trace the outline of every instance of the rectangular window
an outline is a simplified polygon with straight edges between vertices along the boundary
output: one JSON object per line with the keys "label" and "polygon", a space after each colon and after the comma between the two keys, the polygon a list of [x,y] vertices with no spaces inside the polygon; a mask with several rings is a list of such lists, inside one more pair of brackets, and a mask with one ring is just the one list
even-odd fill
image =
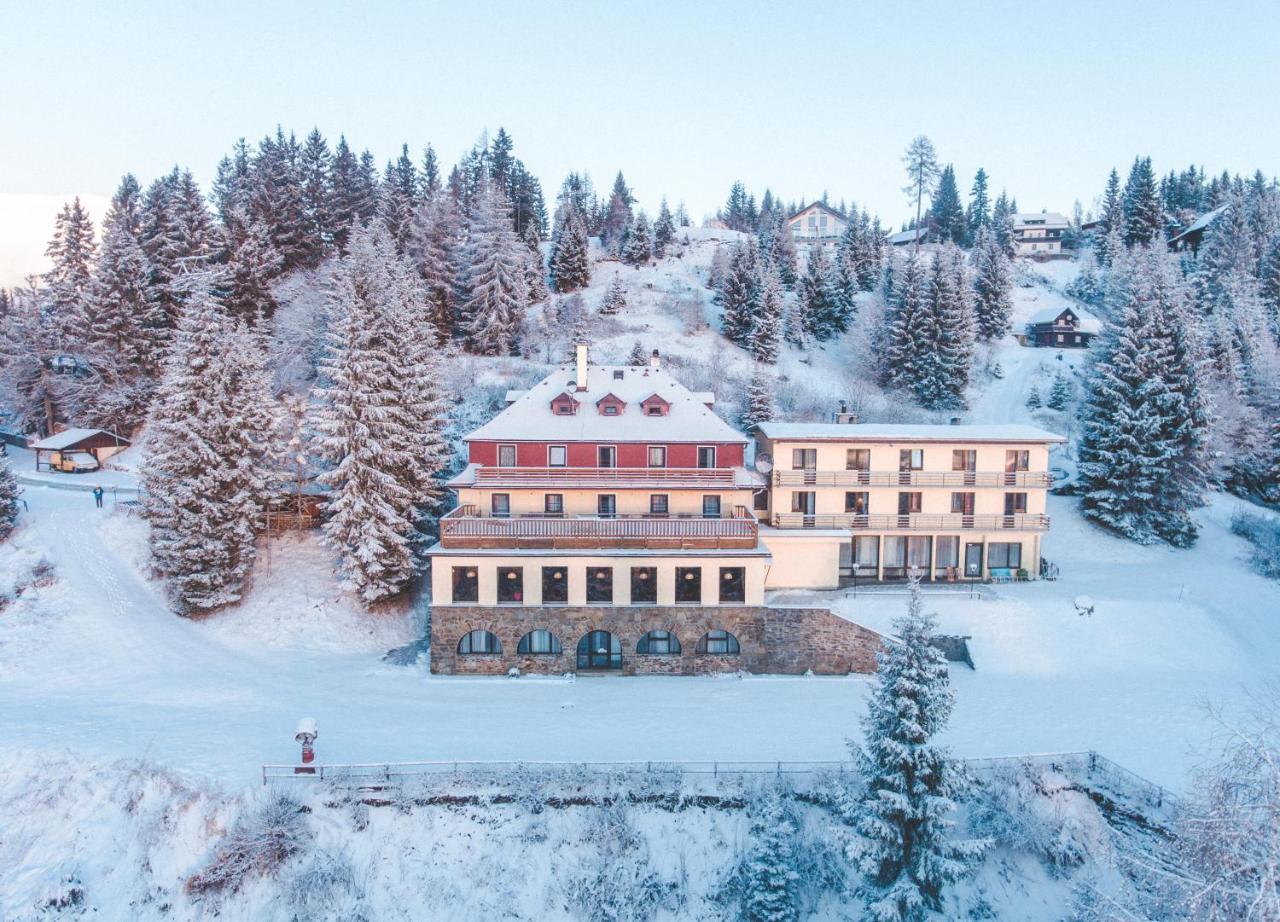
{"label": "rectangular window", "polygon": [[1007,450],[1005,468],[1006,473],[1011,473],[1025,471],[1029,471],[1029,450]]}
{"label": "rectangular window", "polygon": [[721,497],[718,495],[704,495],[702,499],[702,513],[704,518],[719,518],[721,514]]}
{"label": "rectangular window", "polygon": [[959,536],[939,536],[936,540],[936,565],[937,569],[945,572],[957,568],[959,563]]}
{"label": "rectangular window", "polygon": [[902,449],[900,452],[900,459],[899,470],[903,472],[915,471],[923,469],[923,449]]}
{"label": "rectangular window", "polygon": [[457,603],[473,603],[478,602],[478,572],[475,566],[454,566],[452,570],[452,602]]}
{"label": "rectangular window", "polygon": [[520,603],[524,602],[523,587],[523,567],[498,567],[497,602],[509,604]]}
{"label": "rectangular window", "polygon": [[603,415],[612,416],[618,415],[618,407],[614,404],[606,404],[603,408]]}
{"label": "rectangular window", "polygon": [[1009,516],[1027,513],[1027,494],[1024,492],[1004,493],[1004,515]]}
{"label": "rectangular window", "polygon": [[792,469],[796,470],[815,471],[817,466],[816,461],[816,449],[793,449],[793,454]]}
{"label": "rectangular window", "polygon": [[705,469],[716,468],[716,448],[713,446],[699,446],[697,450],[697,467]]}
{"label": "rectangular window", "polygon": [[607,517],[611,518],[615,516],[617,511],[616,504],[616,495],[610,494],[600,494],[597,498],[597,514],[602,517]]}
{"label": "rectangular window", "polygon": [[544,512],[548,515],[563,516],[564,510],[563,494],[544,494]]}
{"label": "rectangular window", "polygon": [[597,466],[600,468],[616,468],[617,450],[615,446],[598,446],[597,451]]}
{"label": "rectangular window", "polygon": [[767,512],[769,509],[769,490],[760,490],[753,495],[753,510],[760,512]]}
{"label": "rectangular window", "polygon": [[906,536],[886,536],[883,540],[883,574],[885,578],[902,578],[906,576]]}
{"label": "rectangular window", "polygon": [[910,536],[907,540],[907,565],[909,571],[914,570],[926,576],[931,565],[931,538],[927,536]]}
{"label": "rectangular window", "polygon": [[870,471],[870,449],[848,449],[846,453],[846,470],[853,471]]}
{"label": "rectangular window", "polygon": [[661,468],[666,466],[667,462],[667,450],[666,446],[648,446],[648,466],[651,468]]}
{"label": "rectangular window", "polygon": [[974,515],[975,501],[976,494],[972,492],[953,492],[951,495],[951,512],[954,514],[960,514],[970,516]]}
{"label": "rectangular window", "polygon": [[791,495],[792,507],[792,513],[800,513],[811,516],[815,514],[815,505],[816,495],[814,491],[793,491]]}
{"label": "rectangular window", "polygon": [[959,472],[972,472],[976,471],[976,450],[968,449],[970,450],[953,450],[952,470]]}
{"label": "rectangular window", "polygon": [[542,604],[568,604],[568,576],[566,567],[542,567]]}
{"label": "rectangular window", "polygon": [[498,446],[498,466],[503,467],[512,467],[516,465],[516,446],[513,444],[504,444]]}
{"label": "rectangular window", "polygon": [[879,538],[874,536],[860,536],[853,539],[853,561],[855,573],[860,576],[875,575],[878,569],[879,547]]}
{"label": "rectangular window", "polygon": [[613,571],[611,566],[602,565],[588,567],[587,572],[586,601],[593,604],[611,604],[613,600]]}
{"label": "rectangular window", "polygon": [[720,567],[720,578],[718,583],[719,589],[719,600],[720,604],[745,602],[745,567]]}
{"label": "rectangular window", "polygon": [[700,567],[676,567],[675,602],[698,604],[702,601],[701,584],[702,573]]}
{"label": "rectangular window", "polygon": [[988,568],[1003,568],[1016,569],[1021,568],[1021,552],[1022,548],[1020,543],[1006,543],[996,542],[988,545]]}
{"label": "rectangular window", "polygon": [[920,513],[922,510],[922,492],[899,492],[898,497],[898,515],[906,515]]}
{"label": "rectangular window", "polygon": [[651,404],[646,409],[647,415],[652,416],[664,416],[664,407],[657,404]]}
{"label": "rectangular window", "polygon": [[495,517],[510,517],[510,498],[509,494],[503,493],[494,493],[491,497],[491,514]]}
{"label": "rectangular window", "polygon": [[567,447],[563,445],[553,445],[548,447],[548,467],[562,467],[567,465]]}
{"label": "rectangular window", "polygon": [[631,604],[657,604],[657,569],[653,567],[632,567],[630,572],[631,594]]}
{"label": "rectangular window", "polygon": [[669,498],[667,494],[650,494],[649,510],[651,515],[667,515],[669,512]]}
{"label": "rectangular window", "polygon": [[869,511],[869,492],[845,492],[845,512],[860,515],[866,515]]}

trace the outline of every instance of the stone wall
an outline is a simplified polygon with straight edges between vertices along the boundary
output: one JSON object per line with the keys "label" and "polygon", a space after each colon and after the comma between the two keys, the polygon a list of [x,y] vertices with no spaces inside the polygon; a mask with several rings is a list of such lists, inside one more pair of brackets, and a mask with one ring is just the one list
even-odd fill
{"label": "stone wall", "polygon": [[[821,609],[773,608],[760,606],[510,607],[445,606],[431,610],[431,669],[438,674],[504,674],[514,667],[525,673],[560,674],[577,671],[576,645],[590,630],[607,630],[618,640],[622,653],[622,673],[628,675],[689,675],[741,671],[798,675],[810,670],[817,674],[869,673],[875,670],[875,654],[884,640],[880,634]],[[516,652],[521,637],[535,629],[548,629],[559,639],[564,652],[551,655],[521,655]],[[484,629],[498,636],[503,653],[488,655],[458,655],[458,642],[468,631]],[[650,630],[668,630],[680,640],[681,654],[643,655],[635,653],[638,640]],[[697,642],[708,630],[723,629],[735,635],[741,649],[739,655],[698,655]]]}

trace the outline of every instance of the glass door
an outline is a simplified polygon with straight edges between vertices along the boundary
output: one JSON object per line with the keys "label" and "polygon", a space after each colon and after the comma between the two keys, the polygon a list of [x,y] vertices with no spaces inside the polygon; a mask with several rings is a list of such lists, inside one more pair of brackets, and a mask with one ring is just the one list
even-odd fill
{"label": "glass door", "polygon": [[966,578],[980,578],[982,574],[982,545],[979,543],[966,543],[965,548],[964,574]]}

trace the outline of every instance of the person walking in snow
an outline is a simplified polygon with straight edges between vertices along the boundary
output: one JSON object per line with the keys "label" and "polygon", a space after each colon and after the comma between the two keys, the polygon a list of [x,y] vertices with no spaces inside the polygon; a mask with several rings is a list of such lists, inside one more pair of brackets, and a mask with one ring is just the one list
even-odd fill
{"label": "person walking in snow", "polygon": [[97,485],[92,491],[97,508],[103,508],[103,503],[104,491],[101,485]]}

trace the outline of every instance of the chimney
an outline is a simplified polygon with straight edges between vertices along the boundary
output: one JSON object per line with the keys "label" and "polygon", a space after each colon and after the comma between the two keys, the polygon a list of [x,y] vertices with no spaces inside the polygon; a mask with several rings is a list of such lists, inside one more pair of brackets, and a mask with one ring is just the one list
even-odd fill
{"label": "chimney", "polygon": [[588,390],[588,343],[580,341],[576,345],[576,390],[580,392]]}
{"label": "chimney", "polygon": [[858,414],[849,412],[847,402],[843,400],[839,402],[839,409],[835,416],[835,422],[838,424],[848,424],[852,425],[858,423]]}
{"label": "chimney", "polygon": [[660,355],[658,350],[654,349],[650,357],[649,362],[649,367],[656,369],[660,368]]}
{"label": "chimney", "polygon": [[950,425],[954,426],[958,426],[962,424],[962,417],[951,417],[949,421]]}

